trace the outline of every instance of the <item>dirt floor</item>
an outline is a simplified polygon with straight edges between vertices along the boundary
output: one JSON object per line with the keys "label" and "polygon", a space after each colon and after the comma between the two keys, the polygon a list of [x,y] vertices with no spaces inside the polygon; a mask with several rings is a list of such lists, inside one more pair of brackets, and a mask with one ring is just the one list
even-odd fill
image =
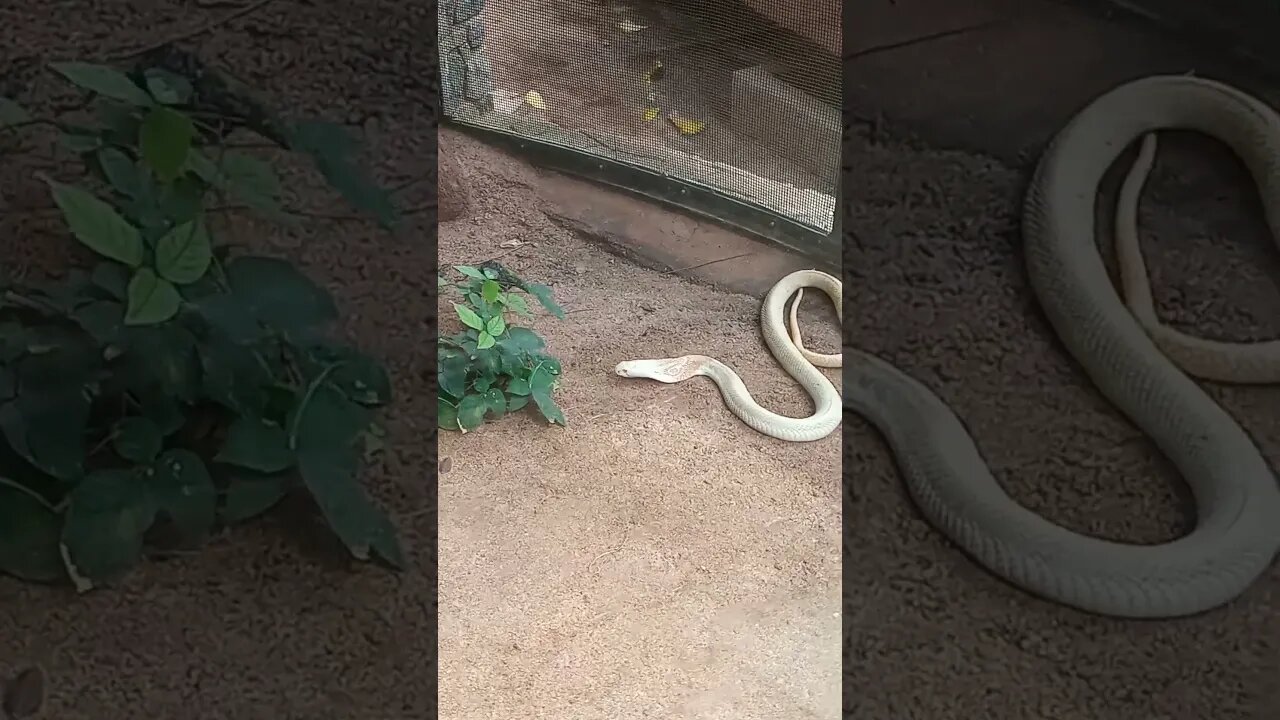
{"label": "dirt floor", "polygon": [[[1019,254],[1018,209],[1027,173],[977,154],[933,149],[888,125],[856,124],[846,181],[860,243],[845,250],[848,341],[895,364],[936,391],[967,425],[1001,483],[1018,502],[1074,530],[1113,539],[1155,543],[1186,532],[1194,521],[1181,480],[1145,437],[1106,403],[1060,346],[1034,304]],[[846,417],[845,469],[855,498],[847,507],[845,708],[859,718],[1124,720],[1208,717],[1263,720],[1280,716],[1273,685],[1280,669],[1280,568],[1274,568],[1237,602],[1199,617],[1159,622],[1129,622],[1094,617],[1030,597],[986,573],[940,536],[916,512],[881,437],[861,419]],[[1161,315],[1203,336],[1246,340],[1280,337],[1280,258],[1263,222],[1257,196],[1239,164],[1214,143],[1173,133],[1163,136],[1159,164],[1145,196],[1140,219]],[[1206,390],[1246,427],[1273,466],[1280,466],[1280,388],[1206,385]]]}
{"label": "dirt floor", "polygon": [[[469,138],[448,132],[447,151],[462,162],[478,206],[470,218],[440,226],[440,264],[477,263],[495,255],[522,277],[551,284],[568,314],[563,323],[544,315],[533,325],[565,366],[559,401],[567,412],[568,427],[551,427],[532,416],[512,417],[469,434],[441,433],[438,451],[452,466],[440,479],[440,716],[458,720],[528,716],[560,720],[837,718],[839,714],[840,461],[836,434],[811,444],[787,444],[755,433],[730,414],[710,380],[674,386],[618,378],[611,370],[621,360],[707,352],[736,368],[761,404],[788,415],[810,413],[810,400],[773,362],[758,335],[759,298],[724,292],[615,258],[549,220],[536,196],[540,173]],[[814,345],[833,353],[838,343],[834,315],[806,297],[804,314]],[[510,253],[500,247],[510,239],[535,243]],[[441,303],[442,318],[452,313],[447,296]],[[456,321],[445,320],[441,332],[455,332]]]}
{"label": "dirt floor", "polygon": [[[436,643],[430,546],[435,532],[430,487],[434,449],[423,445],[433,432],[425,322],[435,258],[419,214],[394,238],[363,222],[314,221],[287,232],[259,222],[218,228],[262,253],[290,257],[334,292],[353,339],[389,365],[397,398],[386,416],[388,449],[366,472],[368,486],[397,522],[414,566],[402,575],[348,562],[329,536],[285,511],[248,526],[197,554],[147,562],[117,587],[77,598],[68,588],[31,587],[0,576],[0,674],[32,661],[44,663],[50,675],[45,717],[66,720],[135,717],[261,720],[429,717],[435,705],[433,654]],[[425,66],[421,29],[429,27],[428,6],[392,1],[343,5],[279,0],[202,38],[201,57],[231,70],[267,93],[274,105],[358,126],[377,175],[388,186],[430,176],[433,123],[430,78],[412,69]],[[7,81],[47,60],[61,60],[134,47],[198,28],[235,8],[198,9],[190,2],[59,2],[55,14],[48,7],[6,4],[0,11],[0,65]],[[71,165],[54,162],[52,143],[44,135],[28,145],[0,139],[5,162],[0,168],[0,264],[17,274],[62,267],[73,244],[55,215],[25,208],[50,204],[31,171],[71,172]],[[312,171],[293,168],[286,176],[292,206],[319,212],[345,212]],[[33,109],[74,98],[48,95],[59,83],[47,77],[17,95]],[[402,206],[420,206],[428,201],[425,181],[403,191]]]}

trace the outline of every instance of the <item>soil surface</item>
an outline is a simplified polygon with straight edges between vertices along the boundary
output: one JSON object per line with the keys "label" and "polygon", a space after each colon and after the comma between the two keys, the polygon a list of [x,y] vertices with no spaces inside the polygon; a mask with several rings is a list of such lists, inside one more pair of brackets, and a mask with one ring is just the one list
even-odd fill
{"label": "soil surface", "polygon": [[[1111,539],[1155,544],[1187,532],[1196,520],[1183,482],[1148,439],[1104,400],[1058,342],[1037,308],[1022,265],[1018,213],[1028,174],[978,154],[936,150],[888,127],[855,127],[846,179],[858,242],[845,250],[848,342],[890,361],[934,390],[964,421],[1000,483],[1017,502],[1073,530]],[[1272,690],[1280,661],[1280,568],[1273,568],[1236,602],[1201,616],[1166,621],[1134,622],[1095,617],[1037,599],[987,573],[952,546],[919,515],[879,434],[857,417],[846,416],[845,468],[854,499],[847,507],[845,704],[857,718],[1003,719],[1275,718],[1280,712]],[[1201,336],[1242,341],[1280,337],[1280,258],[1263,222],[1258,197],[1242,167],[1215,142],[1167,132],[1141,207],[1140,223],[1161,316]],[[1273,467],[1280,466],[1280,388],[1205,384],[1205,389],[1247,429]],[[1117,178],[1109,179],[1103,197],[1113,199]],[[1099,217],[1111,218],[1111,206],[1103,200]],[[1104,255],[1111,249],[1103,220]]]}
{"label": "soil surface", "polygon": [[[116,586],[78,597],[68,588],[34,587],[0,576],[0,675],[37,661],[48,671],[48,700],[43,717],[65,720],[135,717],[259,720],[429,717],[435,706],[435,669],[430,660],[436,645],[431,546],[435,533],[430,486],[434,449],[423,444],[433,433],[429,386],[428,294],[436,261],[422,214],[409,216],[403,233],[391,237],[368,222],[313,220],[289,231],[254,221],[215,223],[217,234],[247,244],[252,252],[290,258],[335,294],[349,337],[390,367],[396,398],[386,414],[387,449],[364,473],[369,489],[397,522],[413,566],[402,575],[350,561],[328,532],[315,526],[312,514],[283,511],[248,525],[196,554],[150,559]],[[264,92],[271,106],[356,126],[376,176],[388,187],[423,178],[397,196],[405,208],[427,203],[434,123],[423,37],[431,25],[428,6],[379,0],[356,5],[278,0],[198,39],[202,59],[235,73]],[[195,30],[233,10],[227,3],[155,2],[60,2],[56,7],[6,4],[0,11],[0,63],[19,100],[35,112],[77,100],[56,78],[38,73],[40,62],[98,57]],[[4,238],[0,265],[17,275],[34,275],[85,259],[53,212],[45,189],[32,175],[39,168],[65,180],[80,172],[47,134],[21,140],[0,137],[0,237]],[[329,213],[350,213],[311,169],[278,159],[292,208]]]}
{"label": "soil surface", "polygon": [[[451,469],[440,476],[440,716],[458,720],[524,716],[559,720],[839,718],[840,459],[836,434],[815,443],[789,444],[757,434],[729,413],[713,383],[699,378],[677,386],[618,378],[612,369],[620,360],[710,353],[736,369],[761,405],[797,417],[813,412],[810,399],[778,366],[759,337],[759,297],[729,293],[620,260],[547,218],[537,193],[542,173],[464,136],[444,131],[441,145],[460,160],[474,193],[472,218],[440,225],[440,265],[477,264],[493,256],[527,280],[549,283],[568,314],[563,322],[542,313],[532,324],[565,367],[557,397],[569,419],[562,429],[523,412],[468,434],[441,433],[438,450]],[[808,293],[801,309],[808,345],[834,353],[838,342],[834,314]],[[448,296],[441,300],[442,333],[457,331]],[[513,241],[531,243],[513,250],[502,246]]]}

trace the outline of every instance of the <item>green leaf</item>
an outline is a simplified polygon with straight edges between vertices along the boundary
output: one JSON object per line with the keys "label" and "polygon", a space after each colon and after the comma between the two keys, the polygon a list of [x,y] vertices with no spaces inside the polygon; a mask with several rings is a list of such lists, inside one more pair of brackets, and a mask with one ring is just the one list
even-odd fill
{"label": "green leaf", "polygon": [[107,97],[139,106],[149,106],[153,102],[151,97],[125,74],[109,66],[80,62],[62,62],[49,65],[53,70],[80,87]]}
{"label": "green leaf", "polygon": [[455,270],[468,277],[476,279],[484,280],[485,276],[481,271],[474,267],[465,265],[457,265],[459,266],[454,266]]}
{"label": "green leaf", "polygon": [[553,301],[551,288],[545,285],[533,283],[528,283],[524,288],[527,292],[534,296],[548,312],[560,319],[564,319],[565,315],[563,309],[558,304]]}
{"label": "green leaf", "polygon": [[32,496],[7,484],[17,481],[0,479],[0,571],[29,582],[54,582],[65,577],[59,546],[61,531],[61,518]]}
{"label": "green leaf", "polygon": [[527,378],[517,377],[511,380],[507,386],[507,392],[514,395],[521,396],[526,396],[532,394],[532,389]]}
{"label": "green leaf", "polygon": [[260,515],[268,511],[287,495],[291,483],[287,477],[272,477],[251,475],[247,473],[238,473],[229,479],[224,498],[224,502],[221,514],[223,522],[230,524],[236,524]]}
{"label": "green leaf", "polygon": [[501,291],[501,286],[495,281],[491,279],[486,279],[482,285],[481,293],[482,297],[486,302],[491,303],[496,302]]}
{"label": "green leaf", "polygon": [[234,344],[252,344],[266,337],[267,331],[236,296],[228,293],[216,293],[204,297],[194,302],[193,307],[196,313],[212,328],[223,335]]}
{"label": "green leaf", "polygon": [[164,106],[156,106],[146,115],[140,128],[139,147],[142,157],[162,181],[167,182],[174,180],[183,172],[196,131],[190,117]]}
{"label": "green leaf", "polygon": [[456,398],[460,398],[465,393],[467,369],[467,357],[459,355],[443,356],[438,359],[437,384],[440,390]]}
{"label": "green leaf", "polygon": [[117,300],[125,300],[127,296],[127,285],[130,278],[130,273],[128,268],[117,263],[108,261],[97,263],[91,274],[91,281],[94,285],[108,293]]}
{"label": "green leaf", "polygon": [[137,270],[127,286],[127,307],[124,319],[125,325],[131,326],[152,325],[164,322],[172,318],[178,313],[182,301],[179,293],[172,283],[157,276],[153,270],[144,267]]}
{"label": "green leaf", "polygon": [[554,386],[556,378],[554,374],[544,365],[540,365],[531,372],[529,377],[529,381],[531,389],[534,394],[541,393],[550,393]]}
{"label": "green leaf", "polygon": [[33,466],[60,480],[72,481],[79,477],[83,470],[84,453],[83,434],[88,421],[90,405],[81,388],[73,382],[55,386],[43,384],[19,395],[15,401],[0,407],[0,429],[12,448]]}
{"label": "green leaf", "polygon": [[96,104],[97,114],[103,125],[102,137],[109,143],[126,147],[136,147],[138,139],[141,120],[141,115],[137,107],[129,104],[106,100],[99,100]]}
{"label": "green leaf", "polygon": [[74,153],[85,154],[95,151],[103,146],[103,141],[100,135],[86,131],[73,131],[69,130],[60,134],[60,141],[64,147]]}
{"label": "green leaf", "polygon": [[478,337],[477,344],[477,348],[482,350],[490,348],[494,346],[496,342],[495,338],[486,331],[481,331]]}
{"label": "green leaf", "polygon": [[515,294],[507,294],[504,304],[508,307],[522,316],[531,318],[532,314],[526,302],[522,296]]}
{"label": "green leaf", "polygon": [[156,270],[161,277],[177,284],[189,284],[201,278],[208,269],[212,260],[212,250],[210,238],[205,225],[199,218],[177,226],[161,237],[156,244],[155,251]]}
{"label": "green leaf", "polygon": [[335,365],[327,377],[327,382],[340,389],[350,399],[365,406],[379,406],[389,402],[392,394],[390,378],[385,368],[371,358],[353,349],[344,347],[315,346],[308,349],[307,353],[309,357],[321,365]]}
{"label": "green leaf", "polygon": [[529,403],[531,396],[527,395],[513,395],[509,395],[507,411],[510,413],[514,413],[522,409]]}
{"label": "green leaf", "polygon": [[488,412],[496,419],[501,419],[506,412],[507,402],[506,398],[502,391],[497,388],[490,388],[482,394],[485,401]]}
{"label": "green leaf", "polygon": [[455,311],[463,323],[467,326],[477,330],[484,330],[484,322],[477,313],[470,308],[462,304],[454,303]]}
{"label": "green leaf", "polygon": [[536,333],[526,328],[513,327],[508,329],[508,336],[504,338],[503,345],[511,350],[528,354],[535,353],[545,348],[545,343]]}
{"label": "green leaf", "polygon": [[[164,229],[195,221],[203,208],[205,188],[196,178],[180,177],[164,188],[157,207],[161,222],[155,226]],[[207,226],[203,229],[207,234]]]}
{"label": "green leaf", "polygon": [[215,461],[269,474],[285,470],[294,465],[294,453],[288,448],[288,436],[285,430],[279,425],[257,417],[241,416],[233,421],[227,431],[227,437],[222,449],[215,458]]}
{"label": "green leaf", "polygon": [[457,408],[440,397],[438,400],[438,428],[449,430],[459,430],[460,428],[458,421]]}
{"label": "green leaf", "polygon": [[258,362],[253,349],[236,344],[223,337],[214,336],[201,343],[199,350],[202,372],[203,393],[208,399],[240,414],[265,412],[267,400],[266,390],[275,380],[268,369]]}
{"label": "green leaf", "polygon": [[160,68],[149,68],[144,73],[144,77],[148,91],[157,102],[167,105],[179,105],[185,103],[192,95],[193,89],[189,81],[185,78],[179,75]]}
{"label": "green leaf", "polygon": [[337,309],[331,296],[287,261],[264,257],[240,256],[230,262],[226,269],[231,290],[243,306],[260,321],[283,331],[291,332],[329,323],[337,318]]}
{"label": "green leaf", "polygon": [[504,320],[500,315],[490,318],[485,327],[486,332],[493,336],[500,336],[506,329],[506,325]]}
{"label": "green leaf", "polygon": [[485,414],[489,408],[487,399],[484,395],[471,393],[463,397],[458,405],[457,414],[458,423],[462,429],[468,431],[476,429],[483,423]]}
{"label": "green leaf", "polygon": [[323,448],[329,447],[342,448],[351,447],[355,438],[368,427],[370,415],[366,409],[350,400],[338,389],[327,383],[322,382],[308,387],[299,399],[290,415],[290,446],[301,451],[304,447]]}
{"label": "green leaf", "polygon": [[72,318],[100,345],[107,345],[116,341],[123,323],[124,309],[120,303],[107,300],[98,300],[76,309],[72,314]]}
{"label": "green leaf", "polygon": [[72,233],[81,243],[103,256],[135,268],[141,264],[144,256],[144,245],[138,229],[126,221],[109,205],[88,192],[74,186],[61,184],[46,178],[46,183],[50,186],[55,203],[59,206]]}
{"label": "green leaf", "polygon": [[375,554],[395,568],[403,568],[407,563],[397,538],[395,529],[386,515],[372,503],[361,487],[357,479],[358,459],[354,450],[349,448],[303,446],[298,457],[300,475],[330,527],[355,558],[366,561]]}
{"label": "green leaf", "polygon": [[566,422],[564,414],[551,397],[549,393],[539,392],[535,392],[531,395],[538,408],[545,418],[551,423],[565,426]]}
{"label": "green leaf", "polygon": [[134,390],[133,393],[140,405],[140,412],[158,428],[163,436],[168,437],[183,427],[187,423],[181,407],[175,399],[165,394],[157,388],[147,390]]}
{"label": "green leaf", "polygon": [[64,521],[61,542],[64,549],[66,568],[78,590],[84,592],[97,585],[120,577],[139,560],[143,546],[144,534],[153,524],[157,510],[152,497],[136,471],[119,469],[111,469],[92,472],[73,488]]}
{"label": "green leaf", "polygon": [[187,402],[193,402],[198,398],[202,379],[196,339],[189,330],[179,323],[124,328],[121,337],[122,355],[117,363],[119,375],[135,393],[157,389],[165,394]]}
{"label": "green leaf", "polygon": [[28,112],[21,106],[10,98],[0,96],[0,128],[30,122],[32,118]]}
{"label": "green leaf", "polygon": [[485,277],[489,279],[493,279],[495,280],[499,277],[499,273],[494,269],[490,267],[485,267],[483,271]]}
{"label": "green leaf", "polygon": [[342,126],[323,122],[303,122],[295,125],[288,141],[291,148],[309,154],[313,159],[317,168],[330,184],[354,207],[373,216],[385,228],[392,228],[398,220],[398,213],[389,192],[378,186],[366,172],[352,158],[356,143]]}
{"label": "green leaf", "polygon": [[140,191],[140,182],[134,161],[118,148],[114,147],[104,147],[97,151],[96,158],[108,183],[118,192],[128,197],[136,197]]}
{"label": "green leaf", "polygon": [[220,162],[222,184],[234,198],[253,208],[270,212],[280,210],[281,183],[271,166],[250,155],[228,151],[221,157]]}
{"label": "green leaf", "polygon": [[113,445],[118,455],[122,458],[136,464],[146,464],[152,462],[158,455],[162,448],[164,437],[160,427],[146,417],[131,416],[124,418],[115,425]]}
{"label": "green leaf", "polygon": [[186,539],[198,539],[208,533],[214,522],[217,505],[217,492],[207,468],[201,458],[191,451],[183,449],[171,449],[162,454],[145,473],[147,481],[146,485],[153,499],[155,508],[167,514]]}

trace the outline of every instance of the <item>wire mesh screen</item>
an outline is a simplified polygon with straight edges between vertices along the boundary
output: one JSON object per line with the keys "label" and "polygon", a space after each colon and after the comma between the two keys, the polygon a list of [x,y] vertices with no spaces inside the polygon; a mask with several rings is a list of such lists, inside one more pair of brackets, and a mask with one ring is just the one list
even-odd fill
{"label": "wire mesh screen", "polygon": [[720,195],[755,204],[825,234],[832,231],[838,193],[841,88],[839,4],[832,0],[797,0],[787,3],[753,0],[445,0],[439,4],[442,92],[446,115],[459,122],[512,133],[628,163],[709,188]]}

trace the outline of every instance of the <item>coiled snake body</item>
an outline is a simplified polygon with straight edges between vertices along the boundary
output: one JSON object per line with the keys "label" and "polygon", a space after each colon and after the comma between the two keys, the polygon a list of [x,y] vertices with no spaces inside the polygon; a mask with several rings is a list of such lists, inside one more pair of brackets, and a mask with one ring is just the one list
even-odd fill
{"label": "coiled snake body", "polygon": [[[1280,119],[1269,107],[1224,84],[1183,75],[1139,79],[1102,95],[1071,120],[1041,157],[1025,201],[1022,230],[1029,281],[1056,333],[1101,392],[1151,438],[1189,483],[1198,509],[1198,525],[1186,536],[1160,545],[1137,545],[1106,541],[1069,531],[1019,506],[1001,489],[961,423],[936,395],[915,380],[873,356],[852,349],[844,400],[885,434],[912,495],[927,519],[990,571],[1035,594],[1091,612],[1122,617],[1173,617],[1206,611],[1233,600],[1266,570],[1280,548],[1280,489],[1262,454],[1238,423],[1204,393],[1173,361],[1200,377],[1241,382],[1280,379],[1278,344],[1237,345],[1190,338],[1158,324],[1136,240],[1136,202],[1154,150],[1152,131],[1175,128],[1202,131],[1225,142],[1243,159],[1260,188],[1272,233],[1280,233]],[[1132,142],[1144,137],[1144,148],[1121,193],[1117,241],[1128,308],[1111,283],[1093,235],[1097,187],[1108,168]]]}
{"label": "coiled snake body", "polygon": [[[815,412],[807,418],[793,418],[773,413],[755,402],[741,379],[732,369],[715,359],[700,354],[673,358],[623,361],[616,366],[615,372],[622,377],[651,379],[667,383],[677,383],[696,376],[708,376],[719,387],[727,407],[745,423],[757,431],[782,440],[798,442],[818,440],[830,434],[840,423],[842,416],[841,398],[831,381],[816,367],[841,367],[842,355],[817,353],[804,349],[796,318],[796,312],[805,287],[816,287],[824,291],[834,303],[838,314],[842,319],[842,284],[837,278],[817,270],[802,270],[787,275],[772,287],[763,301],[760,314],[762,334],[768,348],[785,370],[798,381],[815,402]],[[789,337],[784,326],[784,312],[787,302],[794,294],[795,298],[791,306]]]}

